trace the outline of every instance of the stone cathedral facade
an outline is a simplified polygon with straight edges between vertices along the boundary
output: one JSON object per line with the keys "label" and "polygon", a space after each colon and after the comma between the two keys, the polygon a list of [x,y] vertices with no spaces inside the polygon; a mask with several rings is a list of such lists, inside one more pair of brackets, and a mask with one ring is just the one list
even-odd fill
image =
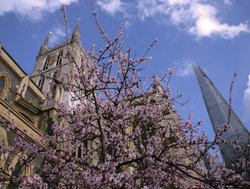
{"label": "stone cathedral facade", "polygon": [[[49,133],[55,117],[55,109],[58,102],[66,103],[68,106],[72,106],[72,95],[62,87],[51,82],[53,77],[60,78],[64,77],[67,72],[74,70],[74,65],[81,62],[81,54],[83,51],[80,41],[80,37],[79,24],[77,24],[71,38],[68,43],[64,43],[53,48],[48,48],[49,39],[49,35],[45,40],[40,49],[33,71],[30,75],[26,74],[18,64],[4,48],[3,46],[0,46],[0,142],[2,146],[10,146],[14,143],[14,139],[17,134],[30,143],[36,142],[45,132]],[[3,169],[8,170],[10,174],[15,168],[10,169],[10,165],[16,165],[18,162],[18,153],[9,154],[5,152],[0,147],[0,168]],[[68,58],[67,54],[69,50],[74,58],[74,62]],[[15,126],[11,127],[12,122]],[[3,175],[0,174],[0,180]],[[32,171],[27,169],[27,172]],[[6,126],[10,125],[8,129]]]}

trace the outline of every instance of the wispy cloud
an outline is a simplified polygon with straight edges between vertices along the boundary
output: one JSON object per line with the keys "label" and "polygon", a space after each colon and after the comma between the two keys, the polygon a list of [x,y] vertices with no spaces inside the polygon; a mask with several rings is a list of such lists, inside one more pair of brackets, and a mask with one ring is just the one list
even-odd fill
{"label": "wispy cloud", "polygon": [[124,12],[124,6],[125,4],[120,0],[98,0],[97,3],[97,4],[101,9],[110,14],[113,15],[116,13],[120,12]]}
{"label": "wispy cloud", "polygon": [[224,0],[224,4],[228,5],[232,5],[233,3],[232,4],[231,0]]}
{"label": "wispy cloud", "polygon": [[152,0],[138,0],[138,7],[137,5],[138,10],[138,14],[141,20],[144,20],[145,18],[154,16],[159,14],[164,15],[168,15],[170,10],[169,11],[169,7],[168,3],[160,0],[150,1]]}
{"label": "wispy cloud", "polygon": [[248,78],[247,87],[244,92],[243,100],[244,106],[245,117],[249,118],[247,119],[250,120],[249,116],[250,118],[250,75],[249,73]]}
{"label": "wispy cloud", "polygon": [[45,14],[55,12],[62,4],[67,5],[78,2],[78,0],[29,0],[6,0],[8,1],[1,0],[0,3],[0,16],[2,16],[6,14],[7,13],[13,13],[17,14],[17,15],[29,20],[37,20],[42,19]]}
{"label": "wispy cloud", "polygon": [[[218,8],[214,5],[206,3],[206,1],[200,0],[153,0],[155,1],[147,0],[138,0],[138,15],[142,21],[148,17],[161,16],[165,16],[173,25],[181,27],[186,31],[192,35],[196,36],[197,38],[217,36],[221,37],[225,39],[230,39],[234,38],[242,32],[250,33],[250,29],[246,23],[241,23],[237,25],[230,25],[226,23],[221,22],[218,16]],[[225,6],[230,4],[232,1],[226,0],[224,2]]]}
{"label": "wispy cloud", "polygon": [[55,27],[57,28],[53,28],[51,32],[50,31],[51,35],[49,41],[49,45],[52,46],[53,46],[59,43],[59,42],[64,40],[65,36],[66,36],[65,31],[62,27]]}
{"label": "wispy cloud", "polygon": [[176,71],[175,71],[177,76],[184,77],[190,76],[194,74],[193,69],[193,63],[194,65],[195,61],[188,60],[184,60],[184,61],[180,63],[176,63],[177,67],[176,65]]}

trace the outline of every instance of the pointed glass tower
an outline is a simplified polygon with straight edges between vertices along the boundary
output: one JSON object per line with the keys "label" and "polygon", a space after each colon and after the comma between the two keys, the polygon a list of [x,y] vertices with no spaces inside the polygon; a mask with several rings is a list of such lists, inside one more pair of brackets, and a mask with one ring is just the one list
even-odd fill
{"label": "pointed glass tower", "polygon": [[[224,129],[224,125],[227,124],[229,116],[229,105],[216,88],[204,72],[196,63],[193,67],[200,87],[205,104],[212,124],[214,131],[216,132],[220,131]],[[245,149],[246,145],[250,143],[250,136],[249,132],[245,127],[233,110],[231,110],[231,113],[229,125],[230,125],[228,130],[222,134],[221,138],[229,142],[228,144],[220,144],[220,149],[226,166],[230,168],[232,164],[236,162],[239,158],[239,153],[235,149],[233,144],[230,144],[234,141],[238,141],[242,149]]]}

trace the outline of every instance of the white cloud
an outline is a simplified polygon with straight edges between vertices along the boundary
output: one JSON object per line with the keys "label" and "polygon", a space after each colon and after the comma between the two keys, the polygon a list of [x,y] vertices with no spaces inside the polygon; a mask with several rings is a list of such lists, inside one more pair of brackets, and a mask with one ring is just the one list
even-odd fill
{"label": "white cloud", "polygon": [[188,0],[168,0],[169,5],[181,5],[188,4],[192,1]]}
{"label": "white cloud", "polygon": [[110,14],[113,15],[118,12],[123,12],[124,10],[123,5],[124,7],[124,3],[120,0],[98,0],[97,2],[97,6],[98,4],[101,8],[101,9]]}
{"label": "white cloud", "polygon": [[64,40],[65,36],[66,36],[65,31],[63,28],[57,27],[56,28],[52,28],[54,29],[50,32],[51,34],[51,35],[49,39],[49,45],[52,46],[53,46],[59,43],[59,42]]}
{"label": "white cloud", "polygon": [[155,1],[149,0],[138,0],[138,4],[137,6],[139,17],[143,20],[148,17],[155,16],[153,15],[159,14],[168,15],[169,13],[169,7],[165,0],[153,0]]}
{"label": "white cloud", "polygon": [[37,20],[42,19],[45,14],[48,13],[52,13],[56,11],[62,4],[66,5],[70,5],[72,3],[78,2],[78,0],[29,0],[0,0],[0,16],[4,15],[7,13],[14,13],[21,16],[22,17],[31,20]]}
{"label": "white cloud", "polygon": [[195,63],[194,61],[186,60],[184,61],[182,62],[184,63],[178,63],[176,70],[176,75],[181,77],[185,77],[190,76],[194,74],[193,68],[193,64]]}
{"label": "white cloud", "polygon": [[195,24],[195,25],[190,28],[189,31],[190,33],[195,35],[198,37],[210,37],[213,35],[217,35],[223,38],[228,39],[236,37],[239,33],[244,32],[248,32],[250,31],[247,25],[242,23],[236,26],[232,25],[231,26],[227,24],[223,23],[223,25],[216,17],[217,13],[217,9],[211,5],[207,5],[199,3],[195,3],[191,6],[190,10],[193,17]]}
{"label": "white cloud", "polygon": [[244,92],[243,102],[244,104],[245,116],[249,118],[248,119],[249,121],[250,113],[250,75],[248,75],[248,78],[247,87]]}
{"label": "white cloud", "polygon": [[233,3],[232,4],[231,0],[224,0],[224,4],[228,5],[232,5]]}
{"label": "white cloud", "polygon": [[[218,36],[227,39],[231,39],[237,36],[242,32],[250,33],[250,30],[247,24],[243,23],[236,25],[230,25],[226,23],[222,23],[218,17],[218,10],[214,5],[206,3],[204,0],[150,0],[138,0],[138,5],[139,17],[143,20],[148,17],[152,17],[157,15],[164,16],[174,25],[183,27],[186,31],[195,36],[199,38],[203,37],[207,37]],[[225,5],[229,5],[231,1],[225,0],[224,3]]]}

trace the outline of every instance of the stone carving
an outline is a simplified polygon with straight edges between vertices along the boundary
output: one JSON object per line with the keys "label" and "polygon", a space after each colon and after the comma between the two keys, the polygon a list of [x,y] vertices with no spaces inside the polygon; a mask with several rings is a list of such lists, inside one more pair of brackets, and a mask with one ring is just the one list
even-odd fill
{"label": "stone carving", "polygon": [[29,83],[29,76],[25,76],[22,80],[19,86],[17,93],[20,94],[24,99],[25,95],[25,94],[27,90]]}

